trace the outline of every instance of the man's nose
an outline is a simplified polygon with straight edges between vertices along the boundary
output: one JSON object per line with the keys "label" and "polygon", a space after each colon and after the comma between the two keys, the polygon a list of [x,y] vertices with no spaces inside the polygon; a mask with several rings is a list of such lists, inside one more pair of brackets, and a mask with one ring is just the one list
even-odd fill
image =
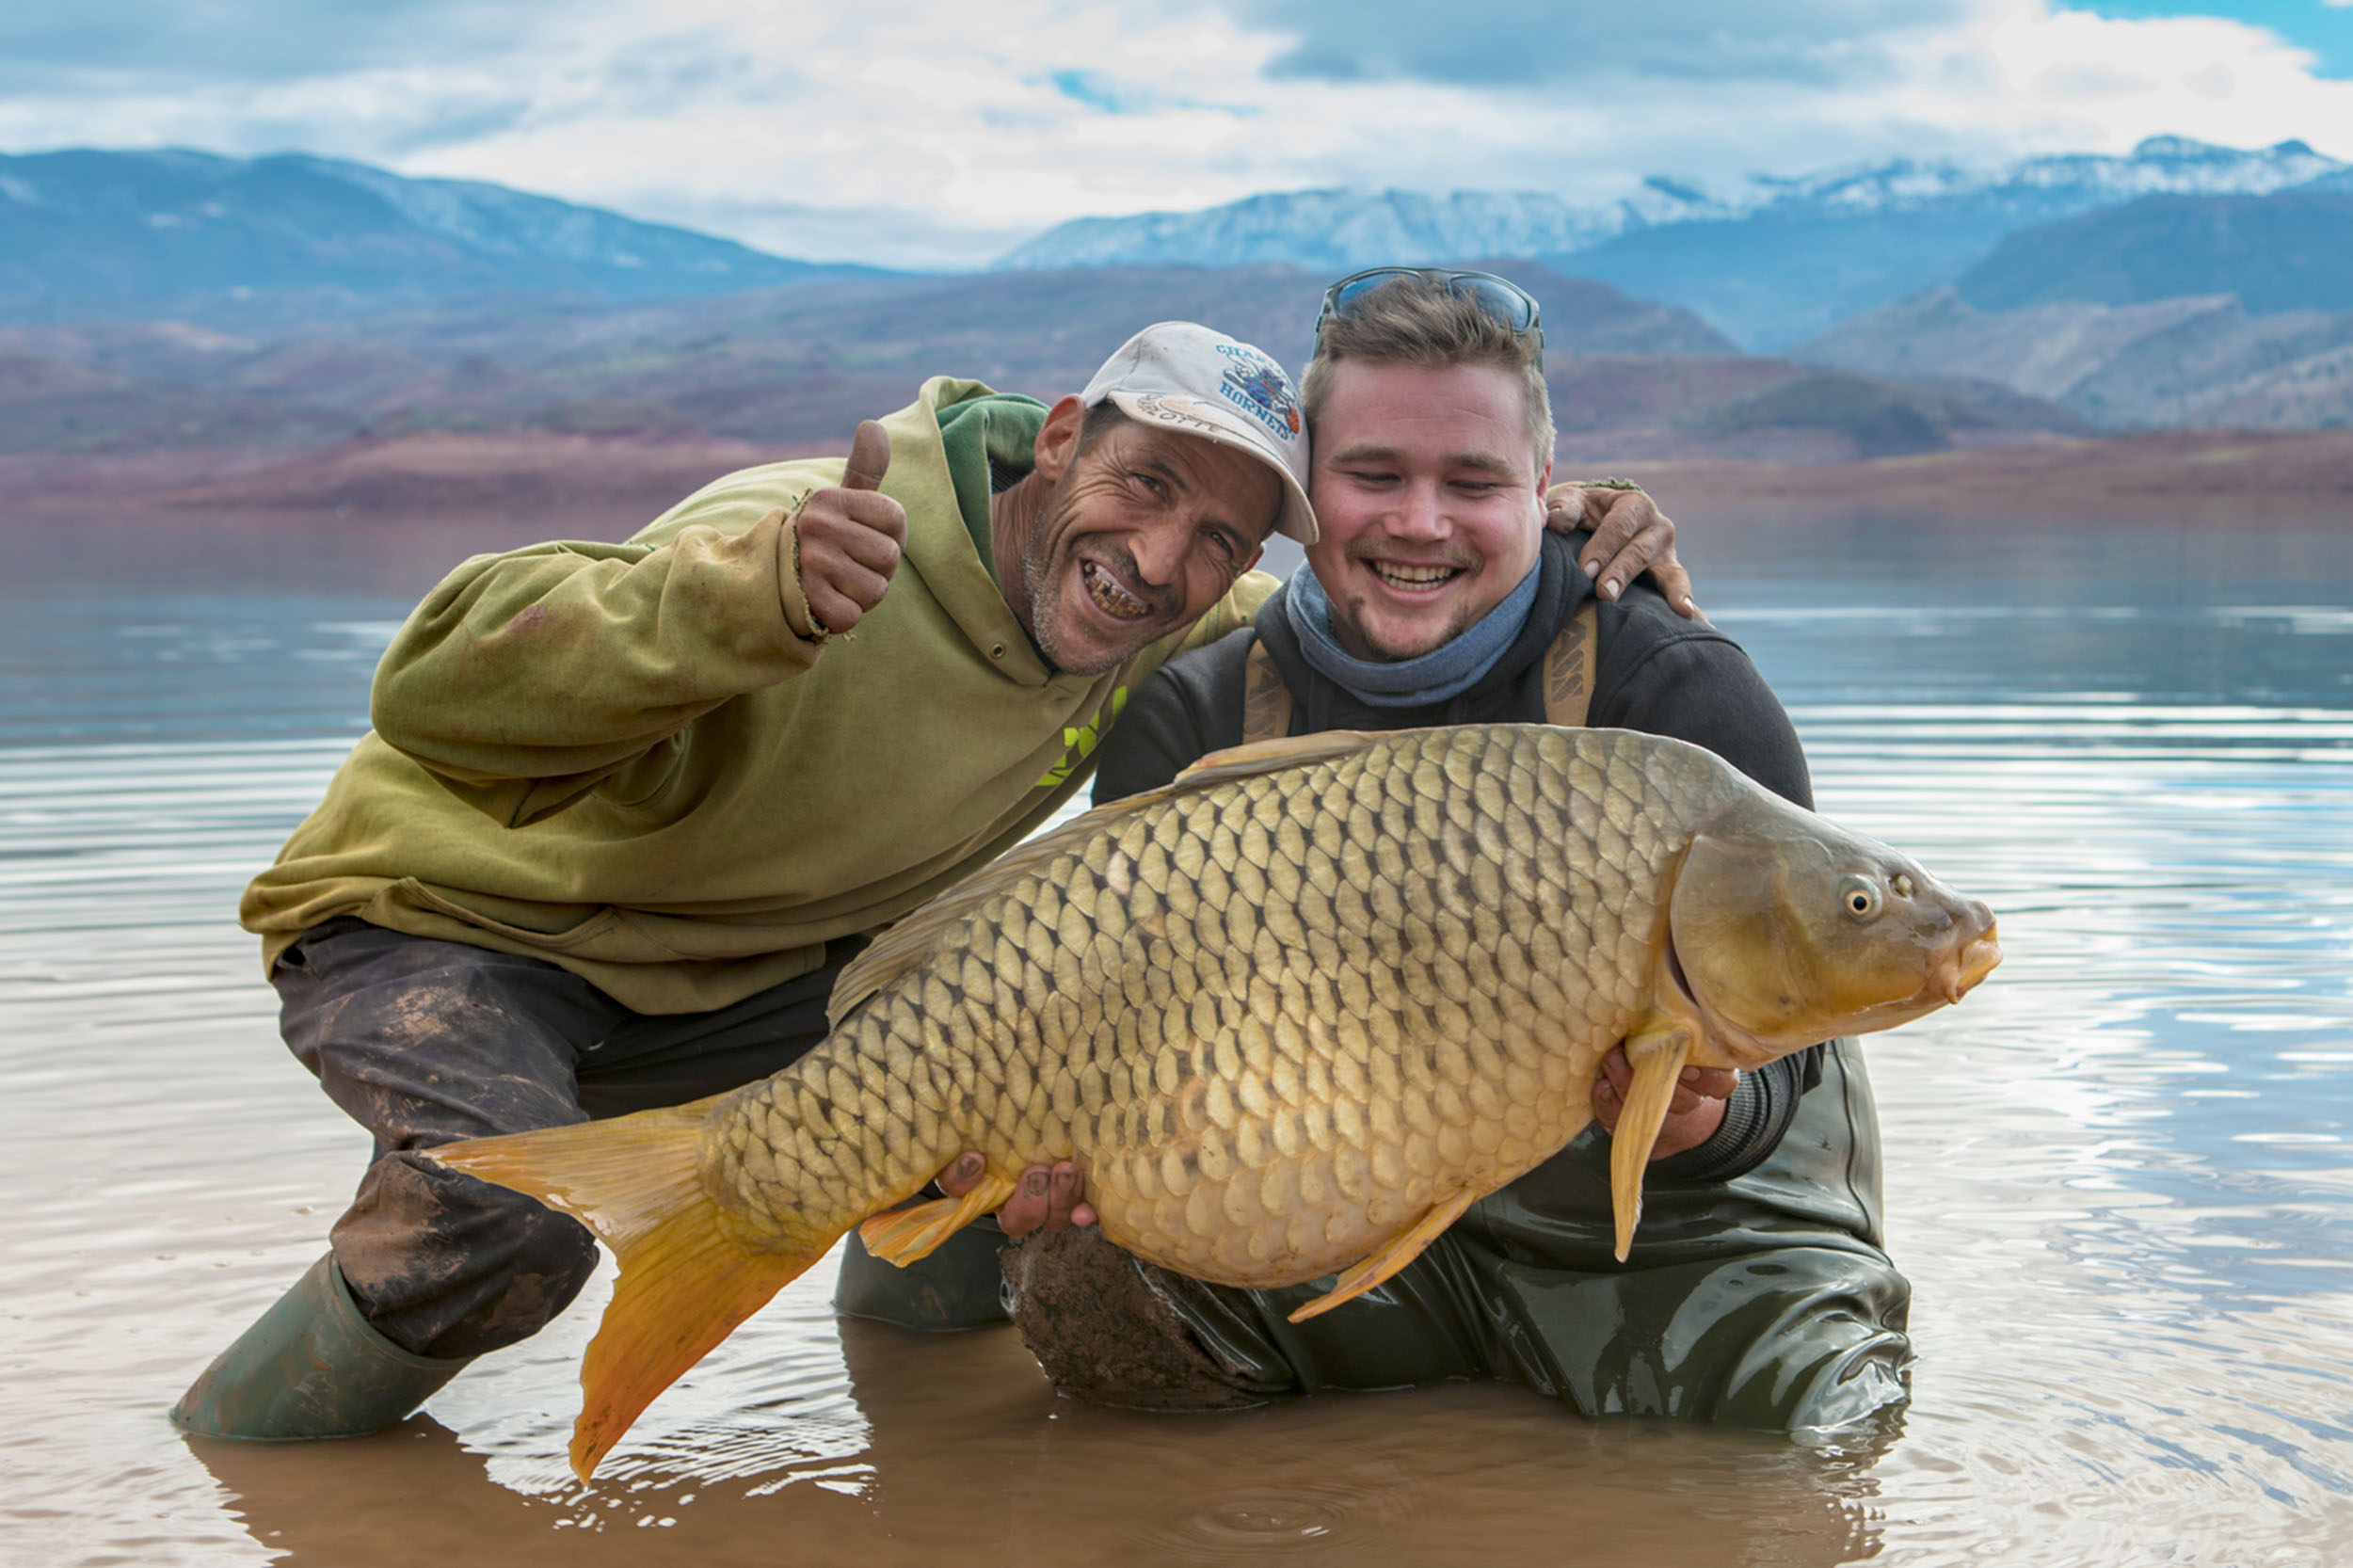
{"label": "man's nose", "polygon": [[1440,537],[1447,532],[1448,524],[1441,497],[1433,486],[1413,484],[1402,488],[1386,522],[1391,536],[1402,538],[1426,539]]}
{"label": "man's nose", "polygon": [[1140,528],[1128,542],[1136,568],[1145,584],[1154,586],[1166,586],[1180,578],[1191,536],[1191,529],[1161,520]]}

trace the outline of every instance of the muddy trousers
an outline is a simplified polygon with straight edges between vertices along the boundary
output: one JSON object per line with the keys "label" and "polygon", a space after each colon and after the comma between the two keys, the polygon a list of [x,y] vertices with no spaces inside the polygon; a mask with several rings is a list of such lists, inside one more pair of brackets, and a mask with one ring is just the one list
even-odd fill
{"label": "muddy trousers", "polygon": [[363,1317],[391,1342],[417,1355],[466,1358],[530,1337],[566,1307],[592,1273],[597,1250],[587,1229],[530,1198],[427,1163],[417,1152],[447,1142],[568,1124],[688,1101],[754,1081],[791,1064],[825,1035],[824,1006],[835,976],[856,944],[838,944],[823,968],[713,1012],[671,1016],[636,1015],[573,974],[544,961],[392,932],[345,917],[312,928],[274,968],[285,1042],[338,1105],[375,1137],[375,1158],[331,1237],[334,1258]]}

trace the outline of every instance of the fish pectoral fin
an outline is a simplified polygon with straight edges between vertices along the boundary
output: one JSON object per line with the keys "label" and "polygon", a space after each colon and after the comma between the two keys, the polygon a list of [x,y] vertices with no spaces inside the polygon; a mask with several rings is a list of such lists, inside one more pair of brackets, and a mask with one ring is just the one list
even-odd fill
{"label": "fish pectoral fin", "polygon": [[1014,1181],[988,1171],[974,1189],[960,1198],[945,1197],[904,1208],[888,1210],[869,1217],[858,1227],[859,1239],[872,1256],[904,1269],[928,1256],[963,1226],[1002,1206],[1017,1190]]}
{"label": "fish pectoral fin", "polygon": [[1678,1080],[1698,1042],[1697,1032],[1687,1023],[1673,1022],[1627,1039],[1625,1046],[1634,1077],[1612,1135],[1611,1179],[1616,1259],[1626,1260],[1641,1208],[1643,1178],[1649,1160],[1673,1101]]}
{"label": "fish pectoral fin", "polygon": [[1324,1313],[1381,1284],[1413,1261],[1481,1195],[1465,1190],[1433,1208],[1416,1224],[1377,1252],[1337,1275],[1334,1289],[1308,1302],[1288,1315],[1294,1324]]}

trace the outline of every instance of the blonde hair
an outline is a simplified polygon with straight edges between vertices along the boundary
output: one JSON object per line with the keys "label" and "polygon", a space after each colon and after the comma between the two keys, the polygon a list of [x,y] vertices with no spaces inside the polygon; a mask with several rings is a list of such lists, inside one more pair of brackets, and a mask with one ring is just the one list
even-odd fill
{"label": "blonde hair", "polygon": [[1438,279],[1404,275],[1378,285],[1343,314],[1326,318],[1302,381],[1302,400],[1311,434],[1329,392],[1336,365],[1347,361],[1446,368],[1460,364],[1490,364],[1513,373],[1519,379],[1527,425],[1539,467],[1550,458],[1557,439],[1539,344]]}

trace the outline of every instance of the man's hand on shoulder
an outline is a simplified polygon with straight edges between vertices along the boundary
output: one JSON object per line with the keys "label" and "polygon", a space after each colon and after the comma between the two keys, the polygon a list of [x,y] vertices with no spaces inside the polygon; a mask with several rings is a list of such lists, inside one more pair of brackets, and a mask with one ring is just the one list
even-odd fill
{"label": "man's hand on shoulder", "polygon": [[1690,579],[1674,552],[1674,525],[1645,492],[1622,481],[1556,485],[1547,494],[1546,527],[1564,534],[1590,527],[1594,536],[1580,553],[1579,566],[1594,580],[1599,597],[1614,601],[1634,579],[1647,571],[1670,605],[1688,619],[1705,620],[1693,600]]}
{"label": "man's hand on shoulder", "polygon": [[847,632],[881,601],[904,552],[907,522],[901,504],[878,490],[890,460],[888,438],[879,422],[861,423],[853,440],[842,486],[815,491],[804,504],[791,530],[792,562],[817,636]]}
{"label": "man's hand on shoulder", "polygon": [[[1649,1160],[1656,1161],[1704,1144],[1721,1127],[1728,1100],[1737,1083],[1738,1072],[1730,1069],[1685,1067]],[[1623,1045],[1618,1045],[1606,1055],[1592,1090],[1592,1104],[1595,1119],[1613,1135],[1634,1076]]]}

